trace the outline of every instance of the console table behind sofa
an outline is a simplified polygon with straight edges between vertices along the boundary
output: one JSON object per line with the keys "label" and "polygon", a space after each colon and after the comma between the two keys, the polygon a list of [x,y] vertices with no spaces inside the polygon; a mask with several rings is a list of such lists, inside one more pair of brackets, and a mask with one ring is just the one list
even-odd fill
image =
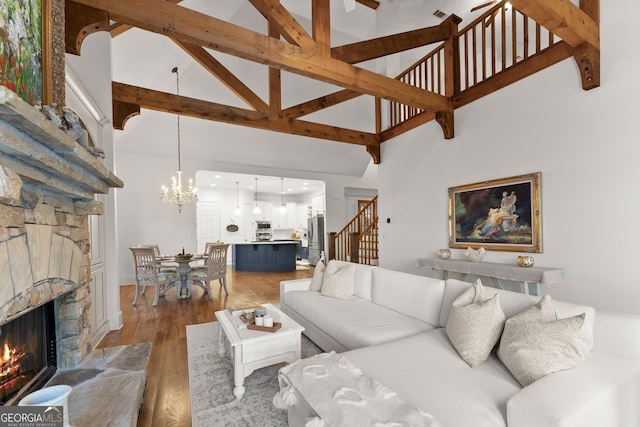
{"label": "console table behind sofa", "polygon": [[528,268],[507,264],[480,262],[473,262],[465,260],[457,260],[433,258],[422,258],[417,261],[418,268],[431,268],[433,277],[444,279],[449,278],[449,272],[459,273],[461,275],[460,280],[469,281],[468,275],[482,276],[490,279],[491,283],[485,283],[489,285],[505,290],[505,285],[501,282],[505,280],[521,283],[520,292],[532,295],[540,295],[540,285],[552,285],[560,282],[564,275],[564,270],[557,268],[535,267]]}

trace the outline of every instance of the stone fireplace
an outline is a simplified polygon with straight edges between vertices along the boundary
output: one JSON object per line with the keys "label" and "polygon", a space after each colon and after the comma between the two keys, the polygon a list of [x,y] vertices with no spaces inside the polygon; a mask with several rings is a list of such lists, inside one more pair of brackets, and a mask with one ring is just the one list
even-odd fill
{"label": "stone fireplace", "polygon": [[50,301],[21,315],[15,319],[0,326],[0,404],[4,405],[15,401],[27,393],[44,386],[53,376],[57,370],[57,355],[55,309],[55,301]]}
{"label": "stone fireplace", "polygon": [[78,365],[91,350],[90,296],[89,215],[102,213],[104,207],[93,199],[95,194],[108,192],[110,187],[122,187],[122,182],[104,166],[102,160],[65,134],[35,108],[24,102],[8,89],[0,86],[0,326],[5,324],[50,301],[54,301],[54,311],[58,368],[70,368]]}

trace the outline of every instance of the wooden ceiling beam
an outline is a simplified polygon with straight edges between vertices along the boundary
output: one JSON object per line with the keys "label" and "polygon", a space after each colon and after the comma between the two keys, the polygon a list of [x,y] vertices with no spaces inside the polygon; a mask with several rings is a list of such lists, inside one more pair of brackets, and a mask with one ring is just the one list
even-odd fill
{"label": "wooden ceiling beam", "polygon": [[342,61],[320,55],[316,51],[302,48],[189,9],[177,6],[168,1],[142,0],[74,0],[78,3],[106,11],[113,20],[198,45],[278,68],[321,81],[429,111],[452,111],[452,105],[449,99],[443,96],[352,65]]}
{"label": "wooden ceiling beam", "polygon": [[[109,30],[111,38],[114,38],[134,27],[130,25],[123,24],[115,22],[117,23],[111,24]],[[172,2],[175,4],[182,2],[182,0],[166,0]]]}
{"label": "wooden ceiling beam", "polygon": [[304,29],[282,5],[278,0],[248,0],[252,5],[266,18],[270,25],[274,26],[278,33],[284,37],[288,42],[296,45],[302,48],[315,50],[315,42],[311,37]]}
{"label": "wooden ceiling beam", "polygon": [[380,6],[379,1],[373,0],[355,0],[358,1],[356,2],[375,10]]}
{"label": "wooden ceiling beam", "polygon": [[124,130],[127,121],[132,117],[140,115],[140,105],[132,103],[128,103],[113,99],[112,102],[112,109],[113,125],[114,129],[120,130]]}
{"label": "wooden ceiling beam", "polygon": [[327,56],[331,56],[331,41],[330,34],[331,30],[330,23],[330,0],[312,0],[312,35],[317,47],[317,51],[321,54]]}
{"label": "wooden ceiling beam", "polygon": [[269,106],[254,92],[241,81],[234,74],[218,61],[208,52],[204,48],[178,40],[172,40],[203,67],[217,78],[222,83],[252,108],[255,110],[264,112],[269,111]]}
{"label": "wooden ceiling beam", "polygon": [[460,23],[462,19],[454,15],[450,15],[447,19],[437,26],[429,27],[377,38],[336,47],[331,49],[331,56],[336,59],[352,64],[361,62],[397,53],[438,42],[442,42],[451,36],[453,26],[451,22]]}
{"label": "wooden ceiling beam", "polygon": [[94,33],[101,31],[108,31],[109,27],[109,20],[106,12],[92,7],[67,1],[65,4],[65,51],[71,54],[80,55],[81,46],[85,38]]}
{"label": "wooden ceiling beam", "polygon": [[287,108],[282,111],[282,116],[286,118],[298,118],[330,107],[363,95],[361,93],[346,89],[312,100]]}
{"label": "wooden ceiling beam", "polygon": [[510,0],[511,4],[518,10],[552,32],[574,48],[586,42],[599,50],[600,47],[599,26],[597,22],[586,13],[568,0]]}
{"label": "wooden ceiling beam", "polygon": [[[271,113],[279,114],[282,109],[282,78],[280,68],[270,67],[268,69],[269,95],[269,105]],[[268,34],[272,37],[277,38],[280,36],[278,26],[269,21],[268,24]]]}
{"label": "wooden ceiling beam", "polygon": [[261,129],[340,142],[365,146],[379,146],[378,138],[376,134],[297,120],[284,119],[274,114],[253,111],[186,97],[143,88],[116,82],[112,82],[112,89],[113,100],[124,105],[135,106],[142,108],[232,124]]}
{"label": "wooden ceiling beam", "polygon": [[110,25],[109,30],[111,38],[114,38],[122,34],[127,31],[133,27],[129,25],[118,23],[112,23],[114,24]]}

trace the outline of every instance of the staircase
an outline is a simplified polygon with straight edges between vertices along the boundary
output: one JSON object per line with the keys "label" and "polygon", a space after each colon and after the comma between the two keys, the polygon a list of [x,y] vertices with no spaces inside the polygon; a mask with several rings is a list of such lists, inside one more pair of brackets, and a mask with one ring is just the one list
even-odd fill
{"label": "staircase", "polygon": [[334,259],[370,265],[378,265],[378,225],[377,202],[378,197],[376,196],[369,203],[362,207],[359,211],[338,233],[334,232],[330,232],[328,242],[328,260]]}

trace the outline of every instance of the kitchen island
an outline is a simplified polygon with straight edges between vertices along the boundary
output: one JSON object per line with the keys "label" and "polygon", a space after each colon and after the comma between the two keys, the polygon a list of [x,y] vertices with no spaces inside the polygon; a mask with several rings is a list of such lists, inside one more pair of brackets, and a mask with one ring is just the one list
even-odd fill
{"label": "kitchen island", "polygon": [[233,265],[233,269],[239,271],[268,272],[283,272],[296,270],[296,250],[298,246],[298,241],[290,240],[283,241],[257,241],[238,243],[232,243]]}

